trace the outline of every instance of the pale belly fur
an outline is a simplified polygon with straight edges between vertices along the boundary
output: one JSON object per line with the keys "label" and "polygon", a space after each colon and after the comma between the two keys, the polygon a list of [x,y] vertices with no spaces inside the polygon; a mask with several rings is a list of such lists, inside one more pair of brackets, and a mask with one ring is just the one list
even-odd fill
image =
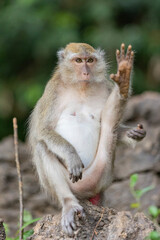
{"label": "pale belly fur", "polygon": [[98,142],[99,141],[100,123],[99,118],[100,120],[100,113],[93,113],[90,108],[85,107],[80,105],[78,109],[76,105],[76,109],[75,111],[74,107],[68,108],[63,111],[58,122],[55,130],[64,138],[70,143],[73,145],[81,159],[85,167],[87,167],[94,158],[96,153]]}

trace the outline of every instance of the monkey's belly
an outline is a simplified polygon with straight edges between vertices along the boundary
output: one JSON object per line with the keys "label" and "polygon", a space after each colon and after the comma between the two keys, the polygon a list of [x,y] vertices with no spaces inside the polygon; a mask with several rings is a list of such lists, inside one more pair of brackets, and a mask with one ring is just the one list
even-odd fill
{"label": "monkey's belly", "polygon": [[69,113],[63,112],[59,120],[55,130],[64,138],[70,143],[73,145],[80,157],[85,167],[87,167],[94,158],[96,153],[98,143],[99,139],[99,134],[100,124],[98,120],[92,114],[86,113],[78,113],[72,112],[74,113]]}

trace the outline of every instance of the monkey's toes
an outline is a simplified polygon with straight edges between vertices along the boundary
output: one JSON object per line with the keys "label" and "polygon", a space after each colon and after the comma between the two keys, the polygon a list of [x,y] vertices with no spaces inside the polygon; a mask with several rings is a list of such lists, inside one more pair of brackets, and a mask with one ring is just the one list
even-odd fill
{"label": "monkey's toes", "polygon": [[74,219],[74,215],[69,213],[63,216],[62,217],[61,223],[62,229],[68,236],[73,237],[74,235],[74,230],[76,230],[76,225]]}
{"label": "monkey's toes", "polygon": [[82,206],[78,205],[80,204],[76,204],[72,206],[70,206],[70,209],[66,212],[64,211],[62,215],[61,223],[63,231],[69,236],[72,237],[74,236],[74,231],[75,231],[77,227],[76,228],[75,218],[75,214],[77,214],[80,218],[84,218],[85,216],[84,210],[83,210]]}

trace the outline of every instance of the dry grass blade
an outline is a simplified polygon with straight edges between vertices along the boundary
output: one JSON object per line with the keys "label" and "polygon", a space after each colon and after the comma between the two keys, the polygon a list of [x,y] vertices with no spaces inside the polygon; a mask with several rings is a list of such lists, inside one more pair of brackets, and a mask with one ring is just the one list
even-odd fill
{"label": "dry grass blade", "polygon": [[23,232],[22,228],[23,224],[23,193],[22,178],[20,168],[19,158],[18,151],[18,135],[17,130],[18,126],[17,123],[17,119],[15,118],[13,118],[13,122],[14,138],[15,153],[15,157],[17,172],[18,176],[19,190],[19,196],[20,210],[20,214],[19,218],[20,224],[19,239],[22,240],[23,238]]}

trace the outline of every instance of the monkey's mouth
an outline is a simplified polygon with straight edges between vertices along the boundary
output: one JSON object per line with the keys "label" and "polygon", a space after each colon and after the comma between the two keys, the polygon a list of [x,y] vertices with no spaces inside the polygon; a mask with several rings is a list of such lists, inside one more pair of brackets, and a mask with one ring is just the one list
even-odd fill
{"label": "monkey's mouth", "polygon": [[89,82],[90,80],[90,75],[86,75],[88,76],[81,76],[83,77],[79,80],[82,81]]}
{"label": "monkey's mouth", "polygon": [[87,80],[81,80],[78,82],[83,83],[89,83],[91,81]]}

